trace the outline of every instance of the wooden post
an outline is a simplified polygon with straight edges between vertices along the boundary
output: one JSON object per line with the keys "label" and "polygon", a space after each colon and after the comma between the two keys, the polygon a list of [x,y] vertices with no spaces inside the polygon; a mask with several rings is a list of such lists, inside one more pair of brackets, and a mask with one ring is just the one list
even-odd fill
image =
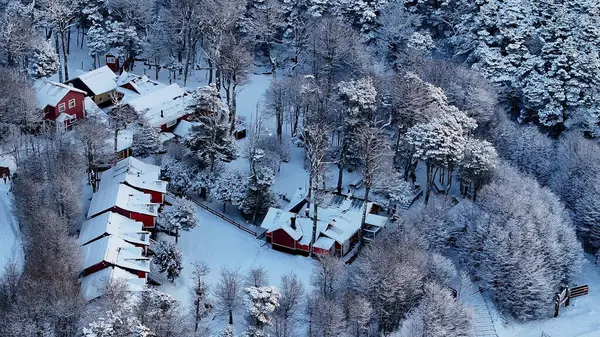
{"label": "wooden post", "polygon": [[570,304],[571,292],[569,287],[567,285],[566,287],[566,296],[565,307],[568,307]]}
{"label": "wooden post", "polygon": [[558,318],[560,305],[560,301],[557,295],[557,299],[555,301],[555,310],[554,315],[555,319],[557,316]]}

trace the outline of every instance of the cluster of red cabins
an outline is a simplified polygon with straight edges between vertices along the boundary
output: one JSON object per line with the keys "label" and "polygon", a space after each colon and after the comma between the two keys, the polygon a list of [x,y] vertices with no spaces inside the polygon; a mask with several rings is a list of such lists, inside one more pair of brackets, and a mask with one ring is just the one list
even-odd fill
{"label": "cluster of red cabins", "polygon": [[[313,208],[302,198],[299,203],[291,203],[292,207],[288,211],[275,208],[270,208],[261,226],[266,230],[266,239],[274,249],[294,254],[309,255],[311,247],[313,253],[318,255],[331,254],[349,259],[356,253],[359,242],[359,234],[361,230],[362,214],[365,201],[352,196],[334,195],[330,204],[325,207],[318,207],[317,214],[317,224],[315,241],[311,243],[314,220]],[[378,214],[379,206],[372,202],[367,202],[366,225],[362,234],[365,241],[371,241],[386,225],[389,218]]]}
{"label": "cluster of red cabins", "polygon": [[102,173],[97,189],[93,195],[87,215],[87,220],[82,224],[78,240],[83,252],[82,291],[85,298],[90,301],[101,295],[104,288],[114,280],[119,279],[127,283],[132,291],[140,290],[146,282],[150,269],[150,259],[147,255],[151,235],[155,228],[159,208],[165,201],[167,183],[159,179],[160,167],[147,164],[133,157],[129,157],[118,162],[112,167]]}

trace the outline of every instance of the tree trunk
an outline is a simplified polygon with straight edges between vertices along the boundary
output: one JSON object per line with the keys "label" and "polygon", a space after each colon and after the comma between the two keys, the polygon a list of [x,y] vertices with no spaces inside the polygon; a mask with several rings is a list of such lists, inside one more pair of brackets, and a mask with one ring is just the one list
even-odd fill
{"label": "tree trunk", "polygon": [[316,194],[316,185],[314,182],[315,177],[311,177],[313,178],[310,178],[312,187],[311,188],[311,195],[313,211],[313,224],[310,244],[309,245],[309,256],[314,256],[314,251],[313,253],[314,245],[314,244],[316,240],[316,235],[318,219],[318,206]]}
{"label": "tree trunk", "polygon": [[[57,33],[54,34],[55,46],[55,52],[60,56],[60,49],[59,42],[59,38]],[[60,63],[60,57],[59,58],[59,66],[58,68],[59,82],[63,82],[64,81],[63,77],[63,73],[62,66]]]}
{"label": "tree trunk", "polygon": [[67,39],[66,54],[69,55],[70,53],[70,49],[71,33],[71,29],[69,29],[67,33]]}
{"label": "tree trunk", "polygon": [[219,92],[219,97],[221,97],[220,93],[221,83],[221,72],[218,66],[217,65],[215,72],[215,81],[218,94]]}
{"label": "tree trunk", "polygon": [[368,203],[368,199],[371,187],[369,182],[369,184],[365,184],[365,190],[363,210],[362,214],[360,232],[359,239],[360,237],[360,242],[363,246],[364,244],[364,232],[366,228],[366,219]]}
{"label": "tree trunk", "polygon": [[184,75],[183,81],[184,79],[183,85],[186,86],[189,72],[190,60],[192,52],[192,48],[190,32],[188,32],[188,40],[186,54],[186,59],[184,67]]}
{"label": "tree trunk", "polygon": [[429,163],[427,163],[426,166],[426,179],[425,198],[425,204],[428,204],[429,199],[430,195],[431,187],[431,167]]}
{"label": "tree trunk", "polygon": [[235,130],[236,109],[236,104],[237,96],[236,91],[237,93],[237,85],[234,80],[234,82],[232,92],[232,99],[230,111],[229,115],[230,127],[230,133],[234,134],[233,133]]}
{"label": "tree trunk", "polygon": [[209,58],[207,58],[207,62],[209,67],[209,73],[208,84],[211,84],[213,81],[213,71],[214,71],[213,67],[213,63],[211,59]]}
{"label": "tree trunk", "polygon": [[229,324],[232,325],[233,325],[233,318],[232,311],[233,310],[229,309]]}
{"label": "tree trunk", "polygon": [[63,29],[60,33],[61,42],[63,55],[64,77],[65,81],[69,79],[68,68],[68,54],[66,36],[64,31]]}
{"label": "tree trunk", "polygon": [[346,152],[347,152],[347,146],[345,138],[342,142],[342,147],[338,164],[338,174],[337,189],[337,193],[340,194],[342,193],[343,170],[344,168]]}

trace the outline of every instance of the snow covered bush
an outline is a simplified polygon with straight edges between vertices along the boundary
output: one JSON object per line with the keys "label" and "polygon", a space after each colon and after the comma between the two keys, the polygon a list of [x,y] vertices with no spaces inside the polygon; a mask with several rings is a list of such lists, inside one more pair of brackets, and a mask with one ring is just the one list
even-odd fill
{"label": "snow covered bush", "polygon": [[181,251],[177,245],[171,242],[165,241],[159,241],[153,249],[154,251],[154,255],[152,262],[159,267],[159,272],[167,272],[167,278],[173,282],[179,275],[183,268],[182,261],[182,255]]}
{"label": "snow covered bush", "polygon": [[83,337],[117,337],[121,336],[142,337],[148,337],[152,335],[150,330],[145,326],[135,317],[130,314],[130,312],[122,312],[120,311],[114,312],[110,310],[103,315],[99,317],[88,325],[88,327],[83,327]]}

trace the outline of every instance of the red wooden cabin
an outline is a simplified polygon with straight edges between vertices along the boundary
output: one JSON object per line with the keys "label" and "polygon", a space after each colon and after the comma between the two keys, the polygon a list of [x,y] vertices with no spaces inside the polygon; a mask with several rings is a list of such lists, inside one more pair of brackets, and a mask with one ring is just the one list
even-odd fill
{"label": "red wooden cabin", "polygon": [[67,128],[71,126],[75,120],[84,118],[85,114],[85,105],[84,100],[87,92],[64,84],[47,80],[37,80],[34,84],[38,106],[43,112],[43,119],[55,121],[62,124],[56,126]]}

